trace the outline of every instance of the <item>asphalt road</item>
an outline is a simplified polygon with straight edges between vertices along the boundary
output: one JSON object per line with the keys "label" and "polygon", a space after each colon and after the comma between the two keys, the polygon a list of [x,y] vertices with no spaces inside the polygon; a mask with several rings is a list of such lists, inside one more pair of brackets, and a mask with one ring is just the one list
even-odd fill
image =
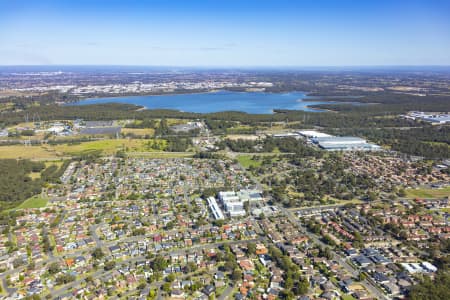
{"label": "asphalt road", "polygon": [[218,300],[224,300],[229,299],[230,295],[232,292],[234,288],[233,286],[229,285],[228,285],[224,292],[218,297]]}

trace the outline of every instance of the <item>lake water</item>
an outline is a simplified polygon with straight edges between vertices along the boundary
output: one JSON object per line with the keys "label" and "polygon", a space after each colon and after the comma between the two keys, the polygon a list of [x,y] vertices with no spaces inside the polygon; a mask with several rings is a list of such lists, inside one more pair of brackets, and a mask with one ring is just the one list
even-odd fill
{"label": "lake water", "polygon": [[188,112],[206,113],[224,111],[241,111],[254,114],[260,114],[273,113],[273,109],[283,109],[309,111],[321,111],[316,109],[308,108],[309,105],[331,103],[333,103],[328,101],[309,101],[305,93],[300,92],[278,93],[252,92],[241,92],[219,91],[218,92],[190,94],[162,95],[109,97],[103,98],[91,98],[83,100],[73,104],[74,105],[102,104],[107,103],[120,103],[133,104],[143,106],[148,109],[173,109]]}

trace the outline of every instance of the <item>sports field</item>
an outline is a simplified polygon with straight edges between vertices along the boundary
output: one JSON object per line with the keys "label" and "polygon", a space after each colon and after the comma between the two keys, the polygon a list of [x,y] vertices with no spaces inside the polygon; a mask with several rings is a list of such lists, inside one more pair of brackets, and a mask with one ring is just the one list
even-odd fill
{"label": "sports field", "polygon": [[423,188],[415,189],[406,189],[406,191],[407,197],[414,198],[436,198],[449,197],[450,195],[450,187],[444,187],[446,188],[434,189],[427,189]]}
{"label": "sports field", "polygon": [[41,196],[34,196],[26,200],[20,205],[15,209],[19,209],[38,208],[44,207],[47,205],[48,199],[40,197]]}
{"label": "sports field", "polygon": [[251,166],[255,167],[259,167],[261,164],[262,163],[261,160],[254,160],[252,159],[253,155],[241,155],[237,156],[237,158],[238,161],[245,169],[249,168]]}

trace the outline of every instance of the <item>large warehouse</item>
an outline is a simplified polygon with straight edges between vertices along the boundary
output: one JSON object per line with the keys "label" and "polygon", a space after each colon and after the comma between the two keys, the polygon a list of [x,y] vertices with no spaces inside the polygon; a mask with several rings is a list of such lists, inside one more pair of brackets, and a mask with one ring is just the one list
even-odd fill
{"label": "large warehouse", "polygon": [[367,140],[357,137],[340,137],[332,136],[330,137],[318,137],[312,139],[313,143],[317,144],[321,148],[330,151],[337,151],[360,150],[368,150],[372,151],[376,150],[380,150],[380,146],[373,144],[367,143]]}
{"label": "large warehouse", "polygon": [[314,138],[331,137],[332,137],[331,135],[324,133],[313,130],[303,130],[301,131],[297,131],[297,133],[304,137],[311,139]]}

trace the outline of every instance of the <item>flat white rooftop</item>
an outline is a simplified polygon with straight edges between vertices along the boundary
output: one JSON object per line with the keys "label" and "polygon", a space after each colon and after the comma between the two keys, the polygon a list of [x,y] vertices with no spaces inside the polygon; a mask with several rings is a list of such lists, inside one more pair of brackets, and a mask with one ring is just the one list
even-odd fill
{"label": "flat white rooftop", "polygon": [[221,220],[225,218],[223,213],[221,209],[219,207],[214,197],[209,197],[207,200],[211,210],[216,220]]}
{"label": "flat white rooftop", "polygon": [[319,132],[314,130],[301,130],[303,131],[298,131],[299,134],[306,137],[311,138],[327,137],[331,137],[331,135],[324,133]]}
{"label": "flat white rooftop", "polygon": [[366,140],[358,137],[353,137],[349,136],[341,137],[331,136],[333,137],[323,137],[315,138],[314,141],[320,144],[325,144],[325,143],[330,145],[333,144],[362,144],[366,143]]}

